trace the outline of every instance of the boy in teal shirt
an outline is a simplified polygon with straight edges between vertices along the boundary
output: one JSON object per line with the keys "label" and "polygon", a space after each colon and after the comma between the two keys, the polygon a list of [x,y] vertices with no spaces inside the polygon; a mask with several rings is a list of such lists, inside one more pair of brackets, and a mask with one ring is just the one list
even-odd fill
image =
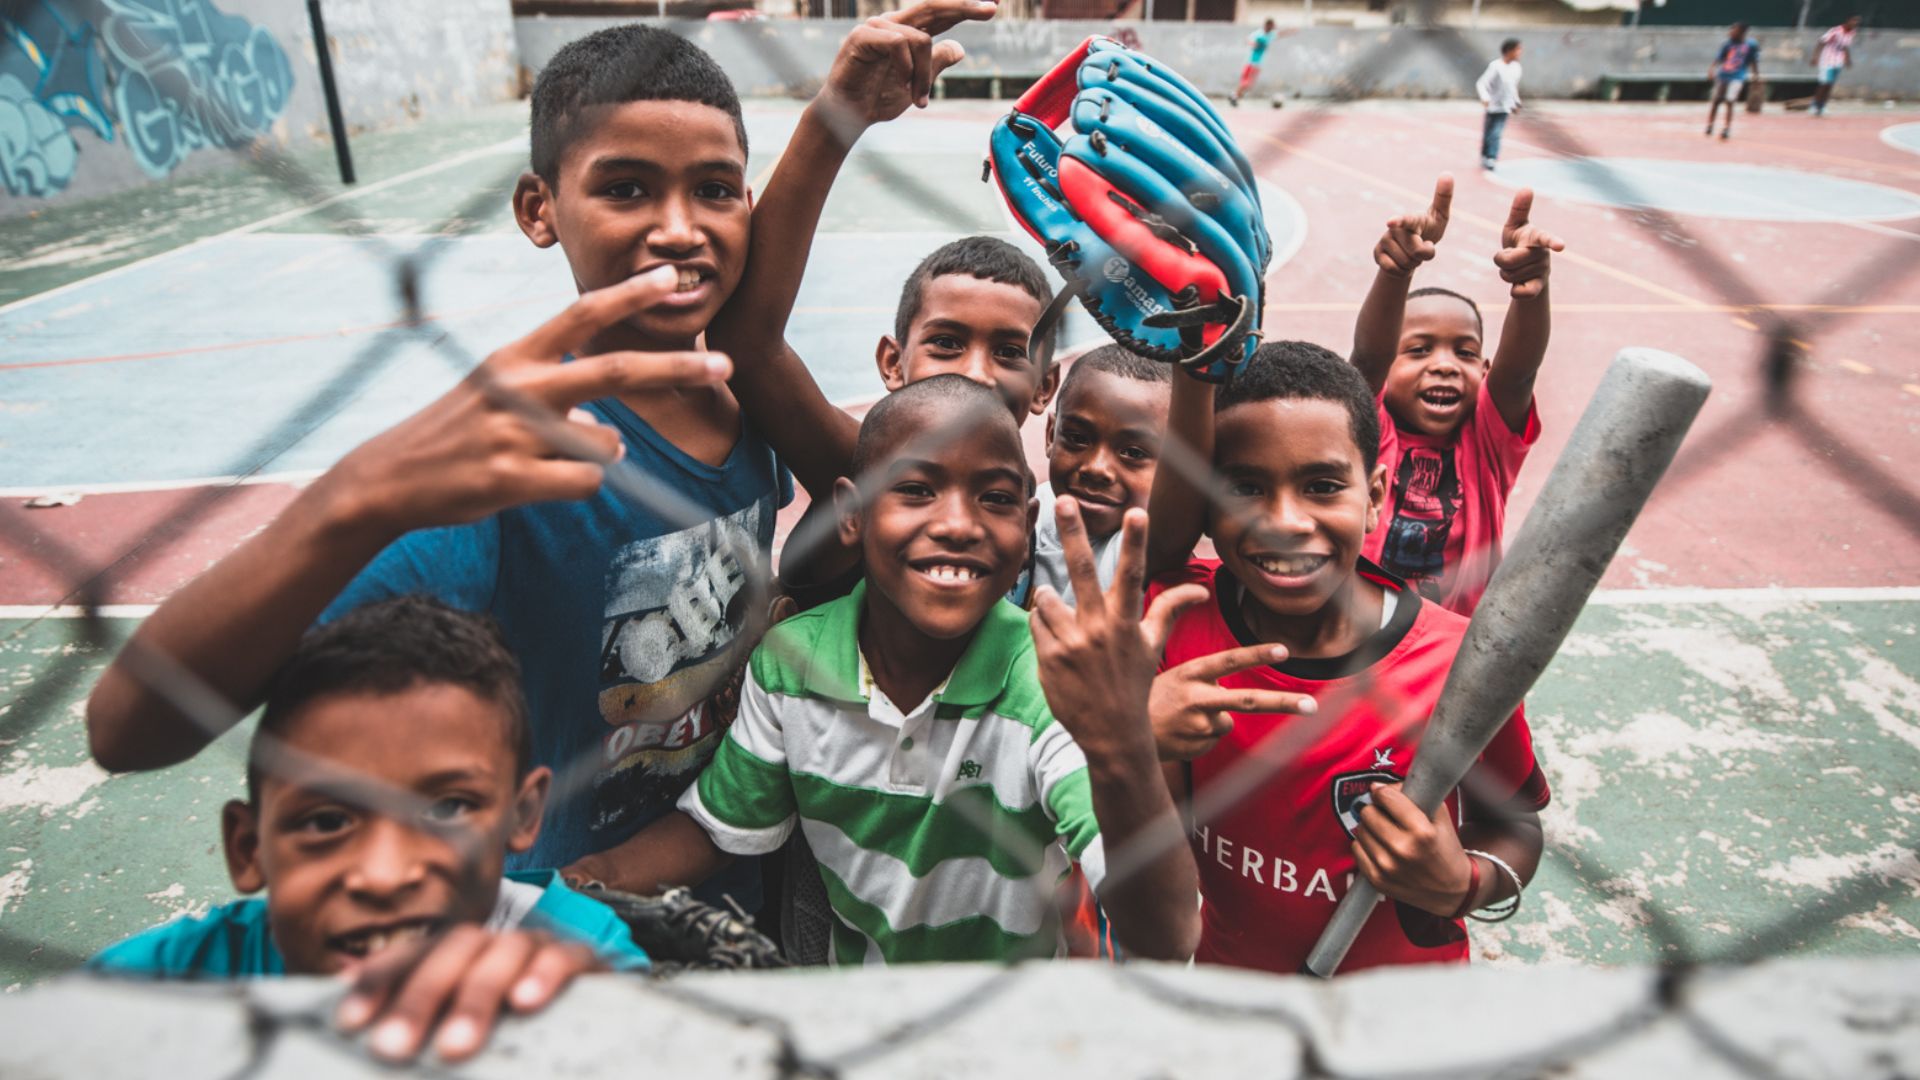
{"label": "boy in teal shirt", "polygon": [[550,769],[532,766],[527,714],[516,665],[490,621],[416,596],[369,605],[309,635],[273,681],[249,757],[246,800],[228,802],[221,817],[225,856],[236,889],[266,893],[146,931],[106,949],[88,965],[96,971],[167,978],[226,978],[304,974],[345,975],[355,981],[336,1018],[349,1031],[372,1025],[371,1048],[382,1057],[405,1060],[417,1053],[442,1007],[449,1007],[435,1046],[449,1060],[476,1052],[502,1006],[525,1013],[542,1007],[582,971],[646,969],[649,961],[612,910],[567,888],[553,871],[502,874],[507,855],[534,846],[552,778]]}

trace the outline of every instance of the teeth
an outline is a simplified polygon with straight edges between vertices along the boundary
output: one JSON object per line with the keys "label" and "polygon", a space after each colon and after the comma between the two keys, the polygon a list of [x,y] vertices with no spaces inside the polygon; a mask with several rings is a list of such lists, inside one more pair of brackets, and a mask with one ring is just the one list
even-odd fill
{"label": "teeth", "polygon": [[1260,557],[1253,560],[1263,571],[1278,576],[1300,576],[1311,572],[1324,563],[1326,556],[1303,555],[1283,558]]}
{"label": "teeth", "polygon": [[976,580],[980,575],[978,571],[970,567],[942,564],[927,568],[923,572],[934,580],[945,583],[956,583]]}
{"label": "teeth", "polygon": [[681,291],[692,289],[700,283],[701,275],[699,271],[688,267],[678,267],[679,280],[677,288]]}

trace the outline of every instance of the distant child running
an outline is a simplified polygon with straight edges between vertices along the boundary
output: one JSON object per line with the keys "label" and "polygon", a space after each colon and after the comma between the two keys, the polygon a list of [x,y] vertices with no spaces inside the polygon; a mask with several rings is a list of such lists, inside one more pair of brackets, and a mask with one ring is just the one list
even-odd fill
{"label": "distant child running", "polygon": [[449,1060],[477,1053],[499,1014],[542,1009],[578,974],[592,970],[644,970],[650,963],[613,910],[568,888],[553,870],[503,873],[507,856],[534,848],[554,774],[536,763],[518,668],[492,620],[413,596],[370,604],[306,636],[274,680],[247,760],[247,799],[228,802],[220,819],[226,862],[236,889],[266,896],[241,900],[146,931],[106,949],[88,965],[102,973],[172,979],[227,979],[287,975],[346,975],[354,980],[334,1019],[345,1031],[369,1030],[372,1052],[391,1061],[414,1057],[437,1025],[436,1050]]}
{"label": "distant child running", "polygon": [[1409,289],[1414,269],[1433,257],[1447,226],[1453,190],[1452,177],[1441,175],[1427,211],[1392,219],[1374,251],[1378,272],[1356,321],[1352,362],[1377,394],[1381,425],[1380,456],[1388,484],[1379,527],[1369,533],[1364,553],[1427,598],[1464,615],[1472,612],[1499,562],[1507,496],[1540,430],[1532,390],[1551,335],[1548,281],[1551,254],[1565,245],[1528,221],[1534,194],[1526,188],[1515,195],[1493,262],[1513,288],[1497,351],[1489,363],[1480,311],[1470,298],[1442,288]]}
{"label": "distant child running", "polygon": [[1705,135],[1712,136],[1715,113],[1724,102],[1727,116],[1720,133],[1722,140],[1729,138],[1735,103],[1741,99],[1747,87],[1749,78],[1759,76],[1758,45],[1748,39],[1748,23],[1738,22],[1731,26],[1728,40],[1723,42],[1709,71],[1709,77],[1713,80],[1708,121],[1705,130]]}
{"label": "distant child running", "polygon": [[1495,169],[1499,155],[1504,128],[1511,114],[1521,108],[1519,89],[1522,71],[1519,61],[1522,50],[1522,41],[1511,38],[1501,43],[1501,56],[1491,62],[1476,83],[1476,91],[1484,106],[1483,133],[1480,155],[1482,167],[1488,170]]}
{"label": "distant child running", "polygon": [[1276,36],[1276,22],[1272,19],[1266,19],[1261,30],[1250,35],[1248,41],[1250,50],[1248,59],[1241,72],[1236,90],[1229,98],[1229,103],[1235,107],[1256,81],[1267,50]]}
{"label": "distant child running", "polygon": [[1852,67],[1853,59],[1851,49],[1856,33],[1862,21],[1860,15],[1849,16],[1845,22],[1826,31],[1820,39],[1818,49],[1811,63],[1820,71],[1811,112],[1814,117],[1823,116],[1833,89],[1843,69]]}

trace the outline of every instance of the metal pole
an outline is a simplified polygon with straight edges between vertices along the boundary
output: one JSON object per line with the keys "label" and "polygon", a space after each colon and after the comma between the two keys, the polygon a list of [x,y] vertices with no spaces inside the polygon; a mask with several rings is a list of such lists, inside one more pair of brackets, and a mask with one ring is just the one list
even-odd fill
{"label": "metal pole", "polygon": [[1631,17],[1630,27],[1637,29],[1640,24],[1641,12],[1641,8],[1644,6],[1645,0],[1638,0]]}
{"label": "metal pole", "polygon": [[336,154],[341,181],[344,185],[354,185],[356,181],[348,140],[348,135],[334,76],[330,51],[330,43],[325,29],[320,0],[308,0],[307,4],[315,45],[316,58]]}
{"label": "metal pole", "polygon": [[665,0],[658,0],[657,5],[657,18],[664,20],[666,16],[666,5]]}
{"label": "metal pole", "polygon": [[1481,7],[1481,0],[1473,0],[1471,19],[1471,25],[1477,29],[1480,23]]}
{"label": "metal pole", "polygon": [[1797,29],[1803,31],[1807,28],[1811,4],[1812,0],[1802,0],[1802,4],[1800,10],[1798,18]]}

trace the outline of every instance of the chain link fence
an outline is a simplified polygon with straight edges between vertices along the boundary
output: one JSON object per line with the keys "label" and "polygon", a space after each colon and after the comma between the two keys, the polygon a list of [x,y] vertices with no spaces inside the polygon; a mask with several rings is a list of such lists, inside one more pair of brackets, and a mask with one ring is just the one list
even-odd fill
{"label": "chain link fence", "polygon": [[[1836,483],[1866,494],[1911,532],[1920,528],[1920,493],[1882,455],[1808,409],[1802,376],[1821,339],[1858,315],[1829,309],[1870,303],[1905,285],[1920,268],[1920,236],[1891,229],[1863,248],[1855,270],[1824,288],[1817,302],[1785,310],[1766,301],[1766,291],[1687,222],[1661,210],[1630,208],[1648,203],[1629,174],[1612,172],[1605,179],[1625,223],[1677,260],[1697,289],[1759,325],[1763,341],[1746,373],[1765,408],[1732,415],[1713,428],[1695,432],[1665,480],[1668,489],[1696,482],[1767,430],[1790,432]],[[489,398],[543,428],[563,446],[572,436],[558,413],[499,382],[477,351],[422,315],[420,292],[464,222],[475,221],[510,187],[518,168],[485,184],[418,248],[395,246],[293,160],[262,142],[235,156],[313,206],[331,231],[379,245],[403,319],[367,342],[327,386],[284,417],[266,439],[235,454],[235,475],[258,474],[351,401],[408,343],[425,344]],[[1755,956],[1787,953],[1807,931],[1868,909],[1908,888],[1897,878],[1869,870],[1772,923],[1751,930],[1736,953],[1701,946],[1684,917],[1643,896],[1647,932],[1659,946],[1663,970],[1646,999],[1625,1013],[1594,1017],[1590,1029],[1556,1047],[1510,1061],[1491,1053],[1477,1075],[1551,1075],[1558,1066],[1634,1037],[1665,1017],[1678,1017],[1703,1046],[1748,1076],[1776,1076],[1775,1066],[1689,1011],[1689,992],[1717,968]],[[171,551],[236,493],[236,485],[204,489],[133,549],[102,565],[38,526],[16,503],[0,504],[0,540],[59,576],[84,616],[69,621],[68,652],[75,657],[14,691],[0,719],[0,744],[18,742],[61,712],[54,704],[80,691],[88,670],[78,657],[112,648],[118,636],[101,610],[119,583]],[[931,1011],[902,1017],[870,1042],[817,1061],[802,1054],[783,1020],[663,981],[659,991],[728,1019],[777,1034],[782,1076],[832,1076],[895,1053],[990,1000],[1033,968],[1017,964],[984,976]],[[1311,150],[1346,103],[1371,96],[1390,58],[1384,41],[1351,57],[1334,98],[1290,111],[1245,148],[1257,174]],[[229,730],[243,717],[194,670],[137,643],[124,646],[123,659],[153,691],[212,735]],[[1217,795],[1194,806],[1194,829],[1229,810],[1339,718],[1340,708],[1280,724]],[[1338,1076],[1315,1044],[1314,1027],[1290,1012],[1195,998],[1150,973],[1120,968],[1127,983],[1197,1017],[1243,1016],[1299,1036],[1306,1075]],[[712,516],[623,460],[605,470],[617,494],[681,528],[704,524]],[[1444,0],[1428,0],[1414,9],[1433,53],[1450,65],[1463,89],[1471,86],[1485,60],[1460,32],[1443,24]],[[975,216],[923,179],[874,154],[863,164],[893,189],[941,216],[965,223]],[[1573,127],[1545,108],[1516,116],[1513,127],[1556,156],[1578,160],[1598,156]],[[1549,831],[1548,850],[1598,894],[1616,894],[1626,876],[1585,849],[1572,858]],[[256,1068],[283,1029],[331,1030],[324,1014],[292,1018],[261,1013],[253,1026]],[[0,953],[75,967],[84,961],[53,942],[22,939],[0,924]],[[269,739],[263,762],[276,774],[305,777],[326,766]],[[554,801],[588,790],[599,762],[555,762]],[[1211,493],[1219,487],[1203,462],[1185,447],[1169,447],[1163,460]],[[776,587],[768,552],[735,551],[755,595]],[[385,787],[365,809],[380,814],[417,815],[418,796]],[[796,88],[807,81],[801,65],[770,35],[757,38],[773,71],[793,71]],[[1150,851],[1113,851],[1111,881],[1146,864]],[[785,558],[829,537],[797,535],[789,541]],[[1041,867],[1044,852],[1034,848],[1015,853],[1031,870]],[[967,430],[956,425],[935,437],[957,437]],[[823,974],[818,992],[830,992],[831,976]],[[878,477],[857,478],[868,491]],[[1269,281],[1285,281],[1284,266]]]}

